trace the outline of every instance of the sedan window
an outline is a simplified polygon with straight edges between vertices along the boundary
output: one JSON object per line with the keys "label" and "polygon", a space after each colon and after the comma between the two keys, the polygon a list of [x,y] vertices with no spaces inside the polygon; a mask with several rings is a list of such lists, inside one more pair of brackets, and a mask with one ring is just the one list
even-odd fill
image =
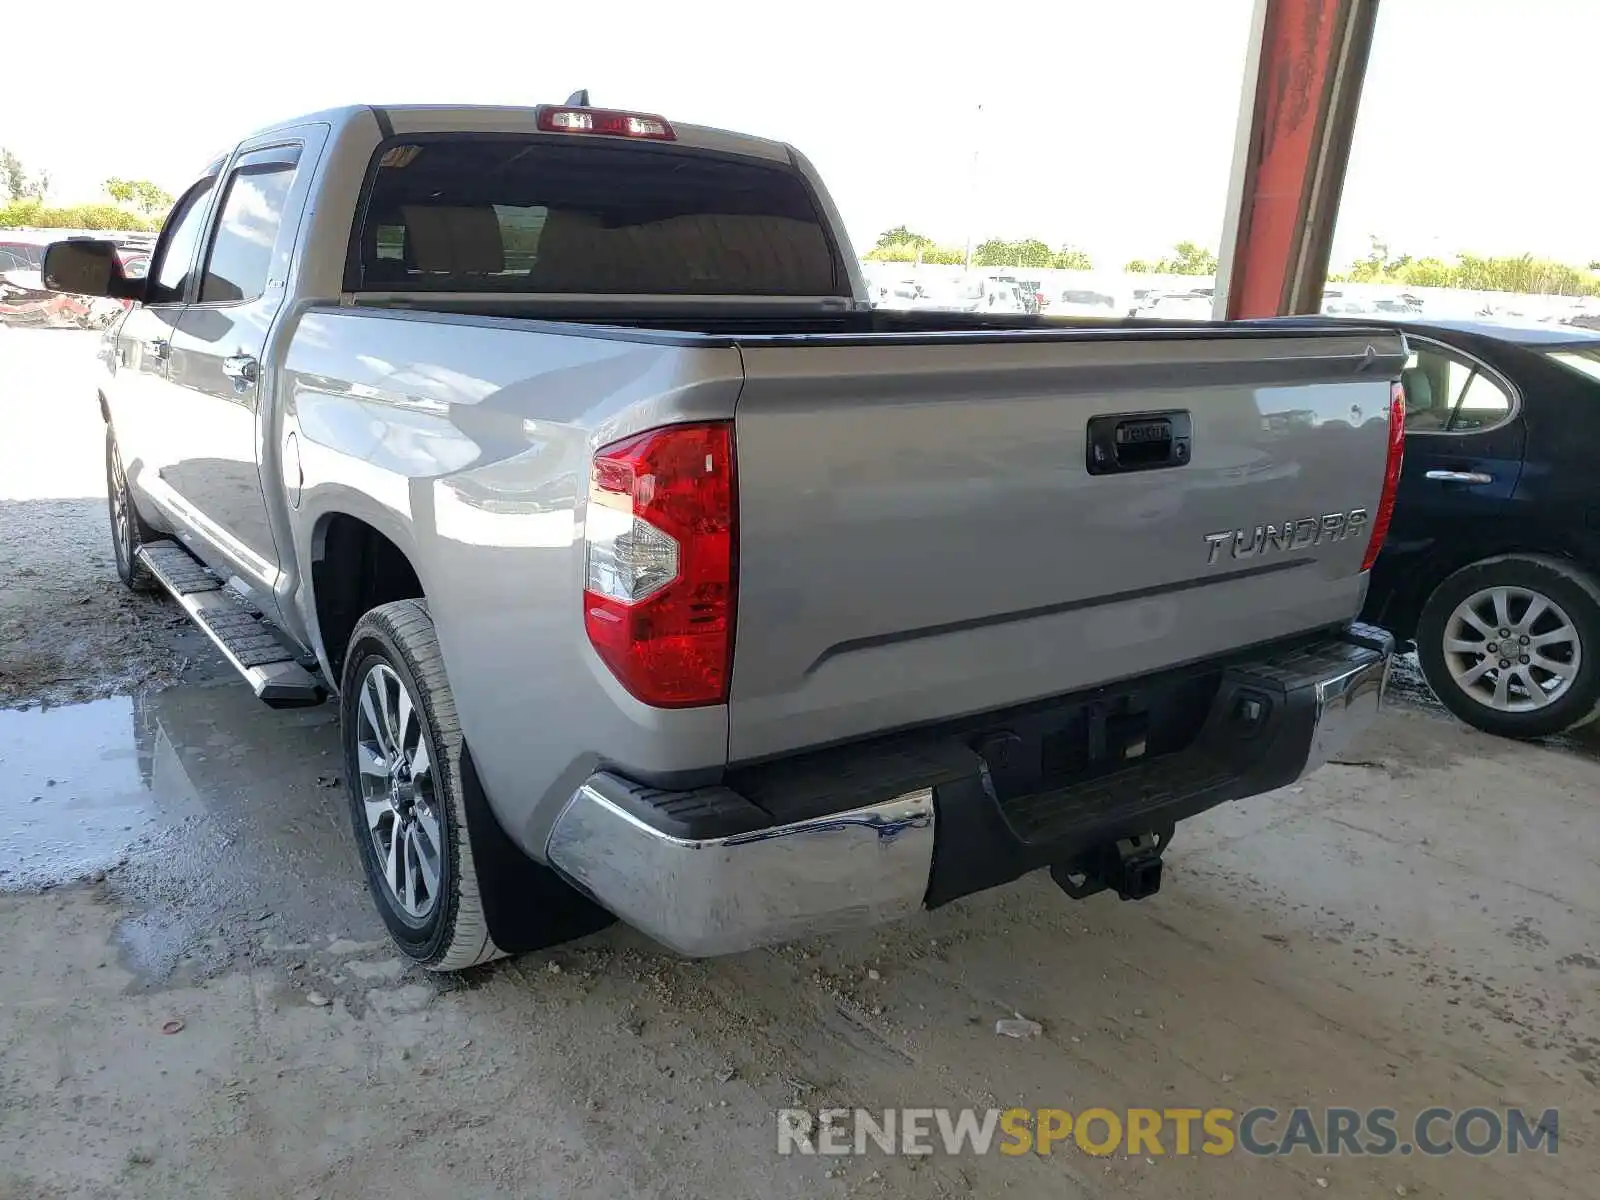
{"label": "sedan window", "polygon": [[1557,363],[1597,381],[1600,381],[1600,346],[1582,348],[1572,347],[1550,351],[1548,356]]}
{"label": "sedan window", "polygon": [[1474,372],[1460,397],[1448,428],[1452,432],[1474,431],[1500,424],[1510,415],[1512,405],[1508,394],[1497,382],[1481,372]]}
{"label": "sedan window", "polygon": [[1406,432],[1459,433],[1479,431],[1502,423],[1510,417],[1513,407],[1511,395],[1495,376],[1487,373],[1475,362],[1437,345],[1413,343],[1413,352],[1401,376],[1406,396]]}

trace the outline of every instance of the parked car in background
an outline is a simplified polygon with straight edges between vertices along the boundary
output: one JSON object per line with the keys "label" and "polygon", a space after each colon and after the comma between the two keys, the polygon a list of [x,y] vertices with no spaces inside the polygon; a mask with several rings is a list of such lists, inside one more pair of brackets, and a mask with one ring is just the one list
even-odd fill
{"label": "parked car in background", "polygon": [[1209,294],[1196,290],[1187,292],[1167,293],[1154,293],[1147,297],[1145,304],[1138,312],[1138,316],[1145,319],[1178,320],[1210,320],[1213,316],[1213,297]]}
{"label": "parked car in background", "polygon": [[927,295],[924,289],[917,281],[908,279],[869,288],[871,304],[875,307],[896,310],[909,311],[918,307],[926,301]]}
{"label": "parked car in background", "polygon": [[1015,283],[1004,281],[996,277],[982,277],[953,280],[943,284],[931,282],[915,306],[918,310],[991,314],[1026,314],[1028,310],[1021,292]]}
{"label": "parked car in background", "polygon": [[1058,294],[1058,298],[1050,303],[1047,315],[1060,316],[1112,318],[1117,316],[1115,296],[1106,293],[1083,289],[1067,289]]}
{"label": "parked car in background", "polygon": [[1558,733],[1593,718],[1600,699],[1600,335],[1559,326],[1503,327],[1467,321],[1399,324],[1408,341],[1404,464],[1393,521],[1371,577],[1364,615],[1414,643],[1428,683],[1448,709],[1477,728],[1510,737],[1534,737]]}
{"label": "parked car in background", "polygon": [[1131,295],[1131,299],[1126,311],[1126,316],[1130,318],[1138,317],[1151,295],[1155,294],[1155,289],[1144,287],[1133,288]]}
{"label": "parked car in background", "polygon": [[1046,298],[1041,289],[1042,285],[1039,280],[1023,279],[1008,275],[996,277],[1000,282],[1013,285],[1017,290],[1026,312],[1031,315],[1038,315],[1045,306]]}
{"label": "parked car in background", "polygon": [[125,277],[132,279],[143,279],[147,273],[153,245],[141,242],[118,243],[117,252]]}
{"label": "parked car in background", "polygon": [[16,270],[39,271],[44,246],[30,241],[19,240],[14,238],[0,238],[0,272]]}

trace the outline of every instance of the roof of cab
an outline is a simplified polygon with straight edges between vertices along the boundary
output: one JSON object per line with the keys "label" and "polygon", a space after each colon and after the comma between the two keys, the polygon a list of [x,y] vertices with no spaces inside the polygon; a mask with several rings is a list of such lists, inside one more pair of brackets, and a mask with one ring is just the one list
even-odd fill
{"label": "roof of cab", "polygon": [[[538,134],[537,107],[470,105],[350,105],[320,111],[273,123],[248,136],[254,137],[299,125],[322,123],[339,129],[356,121],[376,121],[381,129],[386,121],[398,135],[457,131],[518,134]],[[785,144],[760,137],[710,127],[681,123],[665,117],[675,133],[675,145],[767,159],[780,162],[791,162],[792,150]],[[543,135],[557,137],[598,136],[565,133]]]}

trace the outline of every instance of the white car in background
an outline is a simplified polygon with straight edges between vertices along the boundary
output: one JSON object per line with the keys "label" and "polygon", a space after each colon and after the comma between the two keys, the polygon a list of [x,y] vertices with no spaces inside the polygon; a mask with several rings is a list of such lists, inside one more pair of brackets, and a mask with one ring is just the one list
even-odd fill
{"label": "white car in background", "polygon": [[873,307],[890,310],[907,311],[927,307],[927,291],[918,281],[907,279],[879,285],[869,285],[870,297]]}
{"label": "white car in background", "polygon": [[992,276],[955,282],[949,289],[930,297],[934,302],[923,307],[970,313],[1005,314],[1027,314],[1028,306],[1016,284]]}
{"label": "white car in background", "polygon": [[1145,319],[1205,321],[1213,318],[1213,296],[1205,292],[1193,291],[1191,292],[1161,293],[1152,294],[1137,315]]}

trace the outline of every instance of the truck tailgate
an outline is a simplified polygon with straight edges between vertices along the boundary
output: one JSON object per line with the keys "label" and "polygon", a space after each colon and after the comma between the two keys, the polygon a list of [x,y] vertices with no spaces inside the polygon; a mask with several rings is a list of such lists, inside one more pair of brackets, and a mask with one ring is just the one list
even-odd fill
{"label": "truck tailgate", "polygon": [[[1236,328],[1018,337],[753,339],[742,347],[746,379],[734,416],[739,485],[739,594],[730,706],[730,758],[738,761],[1083,689],[1354,618],[1364,597],[1363,555],[1382,488],[1389,432],[1390,386],[1404,362],[1401,336],[1376,330],[1270,332]],[[1181,435],[1188,418],[1188,454],[1161,448],[1162,433]],[[1090,470],[1091,422],[1109,457]],[[1175,465],[1129,469],[1165,451]]]}

